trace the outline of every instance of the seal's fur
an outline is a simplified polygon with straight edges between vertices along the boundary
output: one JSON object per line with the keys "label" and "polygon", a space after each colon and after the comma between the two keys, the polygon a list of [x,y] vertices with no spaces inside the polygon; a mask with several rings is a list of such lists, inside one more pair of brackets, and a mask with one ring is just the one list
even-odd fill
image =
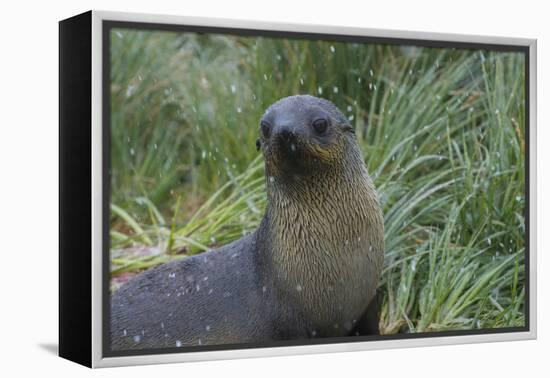
{"label": "seal's fur", "polygon": [[264,343],[273,340],[347,335],[357,332],[362,334],[376,332],[377,315],[372,306],[367,310],[375,295],[383,262],[383,219],[375,190],[365,166],[351,126],[339,110],[327,100],[302,95],[284,98],[271,106],[262,117],[258,146],[265,158],[268,204],[261,225],[255,232],[219,249],[154,268],[131,280],[112,295],[111,316],[111,346],[115,350],[213,344]]}

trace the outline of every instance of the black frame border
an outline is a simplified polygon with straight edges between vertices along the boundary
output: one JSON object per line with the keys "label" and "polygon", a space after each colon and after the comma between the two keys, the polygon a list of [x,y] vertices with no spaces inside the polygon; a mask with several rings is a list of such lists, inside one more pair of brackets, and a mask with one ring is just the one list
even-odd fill
{"label": "black frame border", "polygon": [[92,153],[92,96],[91,92],[92,80],[92,12],[88,11],[59,22],[59,148],[59,269],[59,334],[59,356],[88,367],[92,366],[92,273],[91,265],[92,237],[91,233],[92,223],[91,205],[92,191],[91,161]]}
{"label": "black frame border", "polygon": [[[336,34],[222,27],[107,20],[102,20],[102,132],[103,136],[102,151],[103,156],[102,231],[103,236],[102,245],[102,357],[115,357],[169,354],[182,354],[198,352],[244,349],[273,348],[316,345],[340,344],[373,341],[398,340],[509,333],[530,331],[530,217],[530,121],[530,46],[497,43],[463,42],[423,39],[364,36],[348,34]],[[233,35],[238,36],[301,39],[309,40],[318,39],[329,41],[415,46],[433,48],[477,49],[504,52],[518,52],[524,54],[525,64],[524,80],[525,120],[525,248],[524,262],[526,296],[524,306],[525,325],[521,327],[509,327],[473,330],[461,330],[404,334],[361,336],[315,339],[274,341],[269,343],[250,343],[195,346],[184,348],[163,348],[117,351],[110,350],[110,250],[109,217],[111,187],[110,172],[111,167],[110,154],[110,110],[110,35],[113,28],[121,28],[139,30]]]}

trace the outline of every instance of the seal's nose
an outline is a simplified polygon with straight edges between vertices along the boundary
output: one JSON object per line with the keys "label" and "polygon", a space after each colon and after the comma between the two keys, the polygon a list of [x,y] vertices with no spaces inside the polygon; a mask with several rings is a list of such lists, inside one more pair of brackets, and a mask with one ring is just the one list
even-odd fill
{"label": "seal's nose", "polygon": [[298,142],[298,136],[294,130],[290,127],[280,127],[276,129],[276,143],[281,152],[294,154],[297,150]]}
{"label": "seal's nose", "polygon": [[280,139],[284,142],[286,143],[291,141],[295,138],[295,134],[287,127],[281,127],[278,134]]}
{"label": "seal's nose", "polygon": [[296,149],[296,143],[298,138],[296,132],[291,128],[286,126],[282,126],[277,128],[276,133],[277,144],[284,150],[289,150],[293,153]]}

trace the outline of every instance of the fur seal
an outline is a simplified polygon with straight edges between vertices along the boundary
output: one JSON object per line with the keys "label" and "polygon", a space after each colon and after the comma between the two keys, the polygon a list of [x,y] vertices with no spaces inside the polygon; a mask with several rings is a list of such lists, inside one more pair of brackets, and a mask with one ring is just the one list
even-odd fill
{"label": "fur seal", "polygon": [[218,249],[156,267],[133,278],[112,295],[110,333],[112,350],[271,342],[275,340],[342,336],[377,332],[378,315],[371,304],[375,295],[383,263],[383,218],[377,194],[366,168],[352,128],[345,116],[330,101],[307,95],[298,95],[281,99],[269,107],[261,119],[257,147],[264,154],[268,203],[258,230]]}

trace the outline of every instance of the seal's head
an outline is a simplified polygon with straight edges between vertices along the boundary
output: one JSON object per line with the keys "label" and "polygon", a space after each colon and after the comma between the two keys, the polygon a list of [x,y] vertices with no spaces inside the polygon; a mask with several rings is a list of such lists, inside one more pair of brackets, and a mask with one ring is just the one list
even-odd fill
{"label": "seal's head", "polygon": [[267,109],[260,122],[260,137],[257,142],[257,147],[262,150],[266,163],[266,168],[270,176],[291,177],[302,176],[333,168],[337,164],[345,160],[347,149],[356,147],[356,143],[353,129],[346,118],[333,103],[327,100],[308,95],[297,95],[284,98],[276,102]]}

